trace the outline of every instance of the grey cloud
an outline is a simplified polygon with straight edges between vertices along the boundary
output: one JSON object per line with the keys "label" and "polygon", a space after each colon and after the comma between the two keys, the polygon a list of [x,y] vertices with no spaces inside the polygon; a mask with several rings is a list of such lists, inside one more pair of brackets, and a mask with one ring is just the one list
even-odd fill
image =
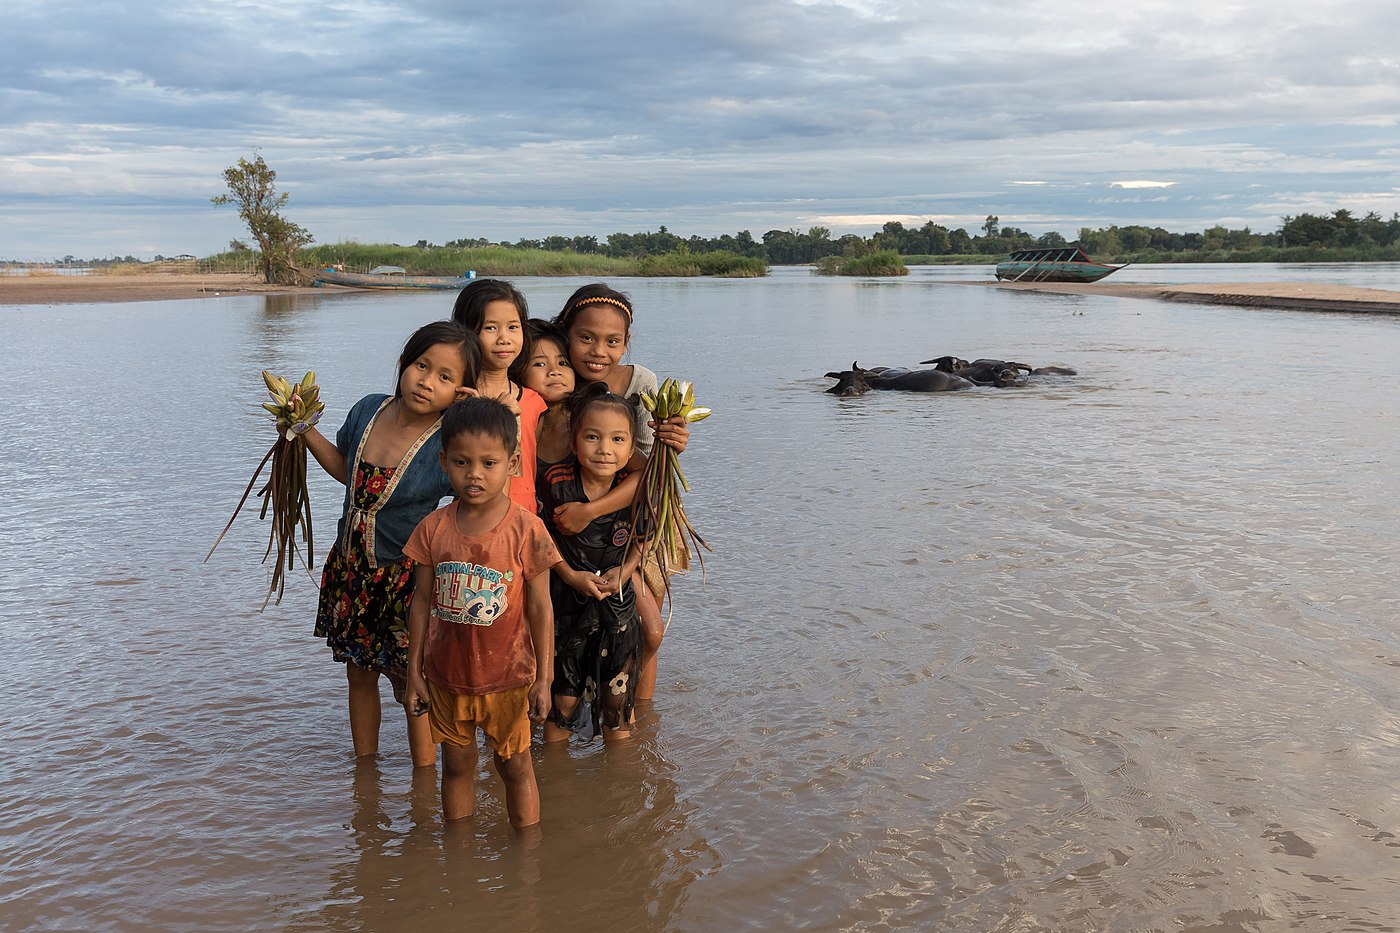
{"label": "grey cloud", "polygon": [[[414,238],[471,235],[461,224],[537,223],[512,235],[554,233],[552,222],[607,225],[638,216],[679,229],[680,215],[711,231],[739,228],[740,220],[834,214],[1001,214],[1116,222],[1163,216],[1195,229],[1214,222],[1211,199],[1248,190],[1231,208],[1264,227],[1286,190],[1314,190],[1323,174],[1340,199],[1394,188],[1395,126],[1337,124],[1400,113],[1399,67],[1389,45],[1400,11],[1356,0],[1327,4],[1229,0],[1195,8],[1151,0],[1121,6],[1072,36],[1062,32],[1063,7],[1013,0],[995,10],[960,2],[840,4],[726,0],[678,9],[605,2],[474,5],[440,2],[281,5],[215,2],[198,5],[19,3],[0,47],[0,199],[30,205],[25,221],[0,234],[0,256],[59,235],[42,228],[43,205],[69,212],[99,195],[132,204],[133,218],[155,203],[212,228],[207,201],[223,167],[260,145],[289,192],[297,220],[325,219],[321,239],[339,239],[340,204],[388,218],[423,218]],[[1108,181],[1170,170],[1181,183],[1160,201],[1095,204]],[[1012,177],[1043,177],[1050,185],[1007,187]],[[215,248],[228,238],[220,230],[202,248]],[[111,236],[133,224],[112,221]]]}

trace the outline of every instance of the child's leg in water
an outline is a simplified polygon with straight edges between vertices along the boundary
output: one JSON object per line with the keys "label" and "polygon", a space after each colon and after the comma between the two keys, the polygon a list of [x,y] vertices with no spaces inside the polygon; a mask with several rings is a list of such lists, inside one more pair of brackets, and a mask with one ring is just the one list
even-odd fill
{"label": "child's leg in water", "polygon": [[459,746],[444,742],[441,788],[444,818],[449,821],[471,816],[474,812],[474,787],[478,758],[476,745]]}
{"label": "child's leg in water", "polygon": [[540,820],[540,803],[530,750],[524,750],[506,759],[495,755],[495,766],[505,785],[507,811],[512,827],[520,829],[538,824]]}
{"label": "child's leg in water", "polygon": [[414,716],[406,704],[403,704],[407,720],[408,741],[413,765],[415,768],[430,767],[436,763],[437,748],[433,741],[427,716]]}
{"label": "child's leg in water", "polygon": [[377,755],[381,715],[379,687],[378,683],[379,673],[374,670],[359,667],[353,663],[347,661],[345,665],[348,684],[348,697],[349,715],[353,746],[357,758]]}
{"label": "child's leg in water", "polygon": [[414,716],[406,703],[407,680],[406,671],[398,669],[384,671],[392,686],[395,700],[405,711],[409,748],[414,768],[433,766],[436,761],[436,747],[433,741],[427,716]]}
{"label": "child's leg in water", "polygon": [[638,594],[637,603],[643,635],[643,646],[641,670],[637,686],[636,701],[653,701],[657,679],[657,658],[664,634],[664,623],[661,612],[662,598],[654,598],[639,570],[633,575],[633,591]]}
{"label": "child's leg in water", "polygon": [[626,707],[627,697],[625,692],[621,694],[608,694],[604,708],[602,733],[605,744],[630,740],[633,734],[633,722],[635,718]]}
{"label": "child's leg in water", "polygon": [[[605,637],[600,659],[600,683],[599,692],[601,730],[605,743],[610,744],[631,739],[633,735],[636,694],[641,672],[641,647],[638,626],[623,626],[624,631],[630,628],[626,635],[619,631],[610,639]],[[617,657],[622,659],[621,667],[615,666]]]}
{"label": "child's leg in water", "polygon": [[572,733],[570,729],[557,724],[556,717],[566,720],[571,720],[577,709],[580,701],[578,697],[555,695],[552,698],[553,709],[543,725],[542,734],[543,741],[547,743],[559,742],[568,740]]}

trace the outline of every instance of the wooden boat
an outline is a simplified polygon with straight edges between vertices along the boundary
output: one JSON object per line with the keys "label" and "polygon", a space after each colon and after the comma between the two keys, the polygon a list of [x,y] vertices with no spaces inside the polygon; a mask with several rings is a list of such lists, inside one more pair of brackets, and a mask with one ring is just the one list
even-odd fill
{"label": "wooden boat", "polygon": [[408,275],[402,267],[392,266],[379,266],[366,273],[345,272],[328,267],[306,272],[316,286],[335,285],[356,288],[436,289],[461,289],[475,277],[475,271],[467,271],[461,276]]}
{"label": "wooden boat", "polygon": [[1115,266],[1094,261],[1078,247],[1069,246],[1058,248],[1017,250],[997,265],[995,275],[998,280],[1037,282],[1059,282],[1090,283],[1096,281],[1129,264]]}

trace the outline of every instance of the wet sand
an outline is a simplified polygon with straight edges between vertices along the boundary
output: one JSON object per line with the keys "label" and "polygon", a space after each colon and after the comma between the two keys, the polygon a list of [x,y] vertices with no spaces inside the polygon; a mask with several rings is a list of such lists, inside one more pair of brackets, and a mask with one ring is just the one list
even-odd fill
{"label": "wet sand", "polygon": [[34,305],[168,300],[173,299],[212,298],[233,295],[315,293],[315,288],[264,284],[260,276],[238,273],[226,274],[205,274],[150,272],[148,273],[68,275],[45,274],[0,275],[0,305]]}
{"label": "wet sand", "polygon": [[1115,297],[1142,298],[1179,302],[1279,309],[1375,313],[1400,313],[1400,292],[1305,282],[1259,282],[1173,285],[1094,283],[1018,283],[993,281],[972,283],[1007,289],[1074,294],[1094,294]]}

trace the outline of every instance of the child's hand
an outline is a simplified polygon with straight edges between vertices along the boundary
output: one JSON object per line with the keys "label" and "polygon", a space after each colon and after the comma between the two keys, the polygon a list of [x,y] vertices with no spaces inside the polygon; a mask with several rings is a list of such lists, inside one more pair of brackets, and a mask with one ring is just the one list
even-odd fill
{"label": "child's hand", "polygon": [[599,587],[607,592],[609,595],[619,593],[621,584],[621,566],[611,568],[603,573],[597,578]]}
{"label": "child's hand", "polygon": [[602,578],[590,572],[584,571],[574,571],[565,579],[574,589],[582,595],[597,600],[603,600],[609,595],[608,591],[602,588],[601,582]]}
{"label": "child's hand", "polygon": [[457,402],[473,397],[479,397],[479,392],[474,388],[466,386],[460,386],[456,388],[453,401]]}
{"label": "child's hand", "polygon": [[544,721],[548,715],[552,705],[552,700],[549,681],[537,680],[531,687],[528,695],[529,703],[529,718],[532,722],[539,723]]}
{"label": "child's hand", "polygon": [[495,399],[505,405],[516,416],[520,416],[520,410],[518,402],[509,388],[507,391],[498,396],[495,396]]}
{"label": "child's hand", "polygon": [[553,514],[554,525],[562,533],[568,535],[575,535],[580,533],[591,523],[593,516],[589,513],[588,503],[579,502],[563,503],[556,507]]}
{"label": "child's hand", "polygon": [[678,454],[686,449],[690,432],[686,420],[681,416],[674,416],[659,423],[653,421],[648,423],[654,428],[657,443],[665,444],[675,449]]}
{"label": "child's hand", "polygon": [[411,674],[408,678],[405,692],[404,705],[411,714],[416,717],[424,715],[430,707],[430,702],[425,684],[421,676]]}

